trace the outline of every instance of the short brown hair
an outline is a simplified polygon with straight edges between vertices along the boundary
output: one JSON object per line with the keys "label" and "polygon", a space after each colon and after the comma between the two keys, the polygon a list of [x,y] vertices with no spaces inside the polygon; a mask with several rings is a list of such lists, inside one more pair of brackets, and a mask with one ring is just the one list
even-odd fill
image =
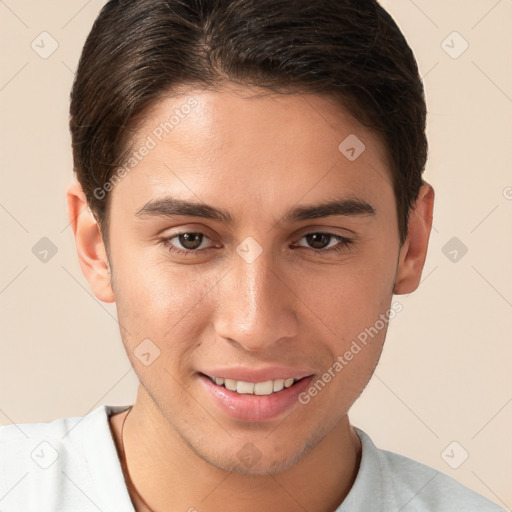
{"label": "short brown hair", "polygon": [[426,110],[423,86],[413,53],[395,22],[376,0],[111,0],[102,8],[85,42],[71,92],[70,116],[74,169],[99,224],[108,252],[108,214],[110,193],[103,197],[94,191],[101,190],[131,151],[130,144],[138,124],[151,107],[160,99],[184,87],[215,88],[227,82],[260,87],[271,92],[291,93],[312,92],[335,97],[343,107],[359,121],[380,134],[388,152],[397,207],[398,226],[401,243],[405,241],[410,210],[418,196],[428,150],[425,132]]}

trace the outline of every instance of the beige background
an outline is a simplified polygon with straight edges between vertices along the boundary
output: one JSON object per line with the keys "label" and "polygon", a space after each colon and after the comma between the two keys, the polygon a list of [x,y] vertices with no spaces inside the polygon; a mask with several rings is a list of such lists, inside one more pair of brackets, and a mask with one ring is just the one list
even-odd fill
{"label": "beige background", "polygon": [[[426,87],[430,155],[425,176],[437,192],[434,227],[422,284],[414,295],[396,297],[405,307],[392,323],[381,362],[371,383],[352,411],[352,422],[369,433],[378,446],[411,456],[450,475],[508,509],[512,508],[512,371],[512,262],[512,159],[510,149],[512,138],[512,2],[508,0],[387,0],[382,2],[402,29],[416,55]],[[0,276],[1,340],[0,375],[0,424],[46,421],[61,417],[82,416],[100,404],[133,404],[137,381],[123,349],[116,321],[115,305],[99,302],[91,293],[77,261],[72,233],[67,221],[65,188],[72,179],[70,140],[68,132],[68,96],[82,44],[104,1],[55,0],[51,2],[28,0],[0,0],[0,53],[1,155],[0,224],[2,240]],[[59,43],[56,51],[44,60],[30,45],[45,30]],[[31,248],[43,237],[48,237],[59,251],[45,263],[36,258]],[[446,244],[455,236],[469,251],[454,262],[453,247]],[[470,457],[457,469],[450,468],[463,457],[465,449]],[[470,45],[464,53],[453,59],[464,47],[464,40]],[[455,440],[458,444],[443,452]]]}

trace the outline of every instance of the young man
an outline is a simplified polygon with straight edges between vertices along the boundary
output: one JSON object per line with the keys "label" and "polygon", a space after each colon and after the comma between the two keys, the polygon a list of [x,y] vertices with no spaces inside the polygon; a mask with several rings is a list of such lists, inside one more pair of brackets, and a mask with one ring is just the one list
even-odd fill
{"label": "young man", "polygon": [[410,459],[376,448],[367,435],[349,423],[348,411],[368,383],[379,360],[389,320],[400,310],[392,295],[413,292],[419,284],[431,231],[434,191],[421,177],[427,155],[423,90],[413,55],[391,17],[375,1],[233,0],[119,0],[106,3],[84,46],[71,97],[71,128],[77,181],[67,189],[68,206],[81,267],[97,299],[116,303],[122,340],[140,383],[134,406],[101,406],[82,418],[65,418],[46,424],[11,425],[0,428],[0,511],[220,512],[497,511],[502,509],[447,476]]}

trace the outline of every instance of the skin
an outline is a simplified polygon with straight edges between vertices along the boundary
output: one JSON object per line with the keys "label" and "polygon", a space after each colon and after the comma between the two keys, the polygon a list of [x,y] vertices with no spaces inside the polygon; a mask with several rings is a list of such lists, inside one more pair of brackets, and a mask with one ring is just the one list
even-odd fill
{"label": "skin", "polygon": [[[319,377],[349,348],[353,340],[390,308],[393,294],[410,294],[419,284],[427,250],[432,221],[434,190],[424,183],[410,217],[408,240],[400,246],[395,202],[387,153],[380,139],[328,98],[312,94],[270,95],[252,99],[255,89],[231,85],[213,91],[191,90],[185,94],[160,100],[138,128],[133,147],[138,148],[157,126],[192,95],[199,102],[192,112],[116,185],[112,193],[109,260],[95,219],[84,207],[88,204],[79,183],[72,183],[67,192],[68,208],[81,268],[98,300],[116,303],[124,346],[140,382],[134,408],[127,417],[124,432],[127,466],[134,485],[154,511],[208,511],[331,512],[343,501],[354,481],[361,456],[360,442],[346,415],[372,376],[384,343],[385,327],[306,406],[298,403],[276,419],[259,422],[238,421],[219,410],[201,384],[197,372],[207,367],[280,365],[307,370]],[[152,198],[168,195],[225,209],[236,219],[232,227],[210,219],[186,216],[139,218],[134,214]],[[335,197],[355,196],[373,206],[375,215],[339,215],[288,223],[280,220],[290,208],[330,200]],[[186,256],[171,254],[161,239],[183,232],[205,234],[199,250],[175,237],[171,243],[178,249],[196,251]],[[349,134],[355,134],[367,147],[355,161],[349,161],[337,148]],[[147,367],[134,355],[135,348],[148,337],[160,348],[160,356]],[[236,247],[249,235],[259,243],[263,253],[250,265],[237,254]],[[248,441],[262,454],[258,463],[247,468],[236,455]],[[326,232],[353,238],[347,247],[332,236],[315,243],[306,234]],[[114,441],[119,445],[120,425],[126,413],[119,413],[110,419]],[[132,499],[137,511],[147,510],[132,492]],[[344,246],[340,253],[317,253],[335,246]]]}

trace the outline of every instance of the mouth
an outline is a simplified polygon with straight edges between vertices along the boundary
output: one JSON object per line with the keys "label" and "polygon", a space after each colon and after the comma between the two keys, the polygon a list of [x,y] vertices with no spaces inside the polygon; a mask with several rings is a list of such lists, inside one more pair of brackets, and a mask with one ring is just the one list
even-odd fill
{"label": "mouth", "polygon": [[304,378],[282,378],[273,380],[269,380],[261,382],[253,382],[239,381],[231,379],[203,374],[206,377],[214,384],[239,394],[252,394],[262,396],[275,394],[291,387]]}
{"label": "mouth", "polygon": [[307,389],[313,379],[313,375],[281,378],[256,382],[251,382],[226,378],[199,372],[199,380],[204,387],[205,392],[212,404],[220,413],[245,422],[259,423],[277,419],[286,413],[290,413],[299,403],[298,397]]}

